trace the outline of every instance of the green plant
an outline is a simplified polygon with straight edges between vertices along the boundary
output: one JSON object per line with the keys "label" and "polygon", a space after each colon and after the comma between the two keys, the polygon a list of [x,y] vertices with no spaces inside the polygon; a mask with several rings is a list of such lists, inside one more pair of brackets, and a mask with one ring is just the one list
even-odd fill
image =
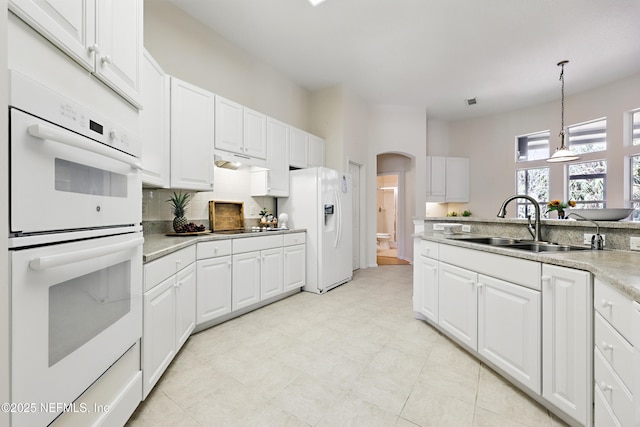
{"label": "green plant", "polygon": [[462,213],[463,218],[464,217],[468,217],[472,215],[471,211],[467,210],[464,210]]}
{"label": "green plant", "polygon": [[446,216],[451,217],[456,217],[458,216],[457,212],[453,211],[446,214],[448,215]]}
{"label": "green plant", "polygon": [[189,193],[181,193],[183,192],[178,193],[174,192],[172,196],[166,201],[170,202],[173,213],[175,217],[183,217],[185,213],[185,210],[189,203],[189,199],[190,195]]}
{"label": "green plant", "polygon": [[260,216],[263,217],[267,215],[267,211],[268,212],[266,207],[263,207],[263,208],[259,213]]}

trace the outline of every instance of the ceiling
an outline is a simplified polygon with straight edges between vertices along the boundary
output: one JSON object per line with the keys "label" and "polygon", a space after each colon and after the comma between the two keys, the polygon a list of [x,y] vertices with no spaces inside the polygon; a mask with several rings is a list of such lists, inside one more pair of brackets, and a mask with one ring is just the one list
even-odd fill
{"label": "ceiling", "polygon": [[[560,96],[559,69],[556,63],[567,58],[570,62],[565,68],[565,93],[569,95],[608,83],[640,72],[640,0],[327,0],[314,8],[307,0],[169,0],[245,51],[269,64],[296,82],[312,91],[341,84],[369,103],[417,106],[425,108],[430,118],[453,120],[492,114],[557,100]],[[477,97],[477,105],[468,107],[464,99]]]}

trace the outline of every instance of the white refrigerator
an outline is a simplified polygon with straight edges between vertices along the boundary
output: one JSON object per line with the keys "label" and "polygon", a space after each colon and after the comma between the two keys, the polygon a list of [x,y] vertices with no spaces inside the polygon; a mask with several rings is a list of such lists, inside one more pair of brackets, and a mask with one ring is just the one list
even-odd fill
{"label": "white refrigerator", "polygon": [[277,203],[278,213],[288,213],[288,228],[306,229],[307,246],[306,251],[306,284],[302,290],[318,293],[323,293],[352,279],[353,272],[352,263],[352,192],[350,175],[323,167],[310,168],[290,171],[290,192],[288,198],[279,198]]}

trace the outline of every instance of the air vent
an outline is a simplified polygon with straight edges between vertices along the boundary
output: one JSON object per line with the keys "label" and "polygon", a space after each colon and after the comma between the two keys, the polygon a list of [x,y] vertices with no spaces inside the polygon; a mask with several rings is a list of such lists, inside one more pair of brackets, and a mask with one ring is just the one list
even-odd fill
{"label": "air vent", "polygon": [[477,102],[477,98],[474,97],[474,98],[467,99],[465,100],[467,105],[469,106],[476,105],[478,101]]}

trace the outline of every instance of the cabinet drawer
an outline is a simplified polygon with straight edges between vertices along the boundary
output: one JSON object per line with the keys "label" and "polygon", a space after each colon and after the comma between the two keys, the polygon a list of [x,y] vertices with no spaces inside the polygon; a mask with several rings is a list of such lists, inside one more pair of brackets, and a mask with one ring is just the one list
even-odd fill
{"label": "cabinet drawer", "polygon": [[194,245],[184,248],[158,259],[144,265],[144,292],[150,290],[164,280],[192,263],[196,261],[196,246]]}
{"label": "cabinet drawer", "polygon": [[633,425],[634,410],[633,403],[633,397],[620,380],[613,372],[599,350],[596,349],[594,356],[594,380],[597,388],[601,391],[605,401],[611,408],[615,416],[623,426],[629,426]]}
{"label": "cabinet drawer", "polygon": [[217,240],[213,241],[201,242],[197,243],[197,260],[216,257],[220,256],[231,255],[231,239],[226,239],[224,240]]}
{"label": "cabinet drawer", "polygon": [[439,260],[477,272],[513,283],[525,286],[535,290],[541,290],[541,264],[538,262],[476,250],[458,247],[442,244],[439,248]]}
{"label": "cabinet drawer", "polygon": [[628,341],[632,341],[632,316],[633,308],[632,301],[606,283],[596,278],[594,289],[594,305],[596,310]]}
{"label": "cabinet drawer", "polygon": [[598,313],[596,312],[594,326],[595,346],[600,350],[601,354],[607,361],[626,386],[633,391],[634,361],[633,347]]}
{"label": "cabinet drawer", "polygon": [[594,426],[601,426],[622,427],[619,422],[616,418],[611,408],[607,402],[604,396],[599,387],[595,384],[594,391]]}
{"label": "cabinet drawer", "polygon": [[266,236],[244,238],[232,239],[232,250],[234,254],[280,247],[283,245],[283,235],[270,235]]}
{"label": "cabinet drawer", "polygon": [[302,244],[306,242],[306,234],[304,233],[292,233],[290,234],[284,234],[283,237],[284,242],[284,246],[289,246],[293,245]]}
{"label": "cabinet drawer", "polygon": [[424,240],[420,240],[419,245],[420,249],[420,254],[427,257],[431,258],[438,259],[439,255],[439,244],[435,242]]}

